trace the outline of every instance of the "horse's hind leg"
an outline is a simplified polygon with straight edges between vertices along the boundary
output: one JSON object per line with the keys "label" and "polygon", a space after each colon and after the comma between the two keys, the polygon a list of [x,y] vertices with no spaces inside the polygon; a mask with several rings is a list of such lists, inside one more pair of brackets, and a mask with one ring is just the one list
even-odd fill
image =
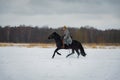
{"label": "horse's hind leg", "polygon": [[79,45],[80,49],[81,55],[85,57],[86,55],[86,54],[82,45],[80,43],[80,47]]}
{"label": "horse's hind leg", "polygon": [[80,53],[78,49],[76,49],[77,54],[78,54],[77,58],[79,58]]}
{"label": "horse's hind leg", "polygon": [[74,54],[74,49],[72,49],[72,53],[68,54],[66,57],[66,58],[73,54]]}

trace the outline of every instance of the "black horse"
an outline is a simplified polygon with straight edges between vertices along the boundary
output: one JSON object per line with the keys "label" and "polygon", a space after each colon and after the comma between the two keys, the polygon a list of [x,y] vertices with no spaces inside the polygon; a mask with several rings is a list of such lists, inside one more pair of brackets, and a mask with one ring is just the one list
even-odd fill
{"label": "black horse", "polygon": [[[72,53],[68,54],[66,57],[66,58],[71,55],[75,53],[73,52],[76,51],[78,55],[78,59],[80,54],[79,50],[80,48],[81,54],[81,55],[85,57],[86,55],[86,54],[80,42],[79,42],[75,40],[73,40],[71,45],[67,46],[66,44],[64,49],[68,49],[72,49]],[[63,49],[62,46],[62,39],[60,35],[55,32],[54,32],[50,35],[49,35],[48,39],[54,39],[56,43],[56,47],[57,46],[56,50],[55,50],[53,55],[52,58],[54,58],[56,52],[59,56],[60,55],[62,55],[58,52],[57,52],[59,49]]]}

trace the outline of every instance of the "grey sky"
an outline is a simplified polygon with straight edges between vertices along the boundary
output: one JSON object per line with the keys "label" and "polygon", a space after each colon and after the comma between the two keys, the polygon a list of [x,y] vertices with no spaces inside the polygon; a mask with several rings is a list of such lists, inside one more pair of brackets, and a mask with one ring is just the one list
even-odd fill
{"label": "grey sky", "polygon": [[93,26],[97,28],[103,29],[114,28],[120,29],[120,0],[0,0],[0,25],[21,25],[19,24],[31,25],[36,26],[36,25],[40,26],[47,25],[51,27],[59,27],[64,25],[71,26],[71,27],[74,26],[81,26],[88,25]]}

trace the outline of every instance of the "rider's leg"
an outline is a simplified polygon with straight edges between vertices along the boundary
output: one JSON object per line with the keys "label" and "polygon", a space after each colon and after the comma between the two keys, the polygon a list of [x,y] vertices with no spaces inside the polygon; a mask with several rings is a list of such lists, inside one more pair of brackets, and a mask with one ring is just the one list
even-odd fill
{"label": "rider's leg", "polygon": [[62,40],[62,48],[66,47],[64,45],[64,40]]}

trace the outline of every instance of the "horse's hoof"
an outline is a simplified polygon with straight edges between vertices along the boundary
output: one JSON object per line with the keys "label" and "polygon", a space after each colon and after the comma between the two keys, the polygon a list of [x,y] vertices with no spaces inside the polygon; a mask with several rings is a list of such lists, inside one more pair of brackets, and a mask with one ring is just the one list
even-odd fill
{"label": "horse's hoof", "polygon": [[65,57],[68,58],[68,56]]}
{"label": "horse's hoof", "polygon": [[85,58],[87,54],[85,54],[84,56]]}
{"label": "horse's hoof", "polygon": [[54,57],[51,58],[54,59]]}

